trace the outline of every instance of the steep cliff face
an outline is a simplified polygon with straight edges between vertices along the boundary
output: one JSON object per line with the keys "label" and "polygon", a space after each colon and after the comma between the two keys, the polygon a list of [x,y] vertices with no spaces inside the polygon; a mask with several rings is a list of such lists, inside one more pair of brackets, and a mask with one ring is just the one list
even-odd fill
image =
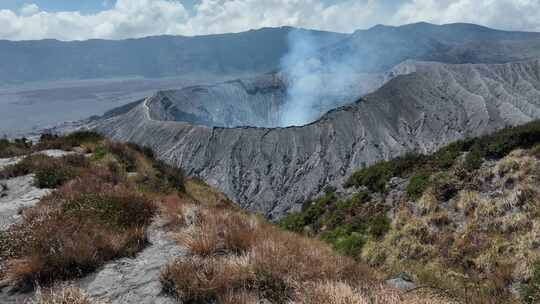
{"label": "steep cliff face", "polygon": [[199,176],[231,197],[245,208],[275,218],[300,207],[300,202],[320,192],[325,185],[332,184],[339,186],[355,169],[411,151],[428,153],[455,140],[488,133],[507,126],[521,124],[540,117],[540,59],[531,61],[503,64],[472,64],[456,65],[407,61],[394,69],[394,78],[379,89],[354,103],[331,111],[315,122],[301,127],[277,128],[222,128],[178,122],[158,120],[153,99],[148,99],[122,113],[91,122],[88,126],[118,140],[131,141],[152,147],[160,158],[185,169],[188,174]]}
{"label": "steep cliff face", "polygon": [[286,85],[277,74],[266,74],[258,77],[225,82],[214,85],[203,85],[187,87],[180,90],[175,90],[159,92],[147,102],[152,120],[180,121],[210,126],[229,127],[245,126],[246,125],[267,127],[276,126],[279,121],[279,112],[285,101],[286,91]]}

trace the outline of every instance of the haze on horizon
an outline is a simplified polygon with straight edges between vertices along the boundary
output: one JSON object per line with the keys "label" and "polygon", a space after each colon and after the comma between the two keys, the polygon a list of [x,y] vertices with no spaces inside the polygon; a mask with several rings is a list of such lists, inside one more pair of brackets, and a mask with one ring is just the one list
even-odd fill
{"label": "haze on horizon", "polygon": [[398,25],[423,21],[438,24],[462,22],[479,24],[503,30],[540,31],[540,1],[530,0],[355,0],[92,0],[71,1],[51,0],[4,0],[0,5],[0,39],[13,40],[54,39],[62,40],[111,39],[136,38],[157,35],[196,35],[238,32],[264,27],[290,26],[339,32],[350,32],[371,27],[377,24]]}

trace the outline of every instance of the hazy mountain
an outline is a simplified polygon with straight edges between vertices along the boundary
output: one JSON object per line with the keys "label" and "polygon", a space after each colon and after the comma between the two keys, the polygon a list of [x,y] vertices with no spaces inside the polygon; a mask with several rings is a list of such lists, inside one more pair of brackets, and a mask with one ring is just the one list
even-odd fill
{"label": "hazy mountain", "polygon": [[296,29],[290,27],[266,28],[239,33],[189,37],[179,36],[162,36],[114,41],[110,40],[96,40],[63,42],[55,40],[27,41],[0,41],[0,82],[13,83],[24,81],[97,78],[126,76],[163,77],[194,75],[238,75],[270,72],[279,69],[281,59],[290,51],[288,37],[292,30],[299,31],[300,35],[309,35],[315,45],[322,50],[322,59],[333,62],[344,56],[362,71],[384,71],[406,59],[431,60],[452,63],[496,63],[519,59],[525,59],[540,55],[540,34],[532,33],[499,31],[471,24],[452,24],[440,26],[426,23],[419,23],[397,27],[385,26],[376,26],[367,30],[359,30],[352,34],[342,34],[320,31]]}
{"label": "hazy mountain", "polygon": [[501,63],[540,56],[540,33],[501,31],[477,25],[460,23],[443,25],[437,25],[426,23],[416,23],[397,27],[379,25],[369,29],[357,31],[347,38],[332,46],[324,49],[320,55],[323,61],[330,62],[339,62],[343,60],[354,66],[358,71],[369,72],[380,72],[389,69],[407,59],[453,63]]}
{"label": "hazy mountain", "polygon": [[[229,75],[262,73],[278,69],[281,57],[288,51],[288,34],[293,28],[287,27],[267,28],[238,33],[190,37],[176,36],[160,36],[116,41],[106,40],[73,41],[65,42],[54,40],[28,41],[0,41],[0,82],[12,82],[63,79],[77,79],[131,76],[158,77],[185,76],[189,74],[208,75]],[[323,45],[335,43],[347,35],[320,31],[299,30],[309,32]]]}

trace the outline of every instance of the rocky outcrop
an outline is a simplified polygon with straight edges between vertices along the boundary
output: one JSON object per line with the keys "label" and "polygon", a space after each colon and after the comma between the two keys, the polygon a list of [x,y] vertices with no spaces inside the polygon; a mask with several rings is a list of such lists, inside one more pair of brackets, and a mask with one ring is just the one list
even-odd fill
{"label": "rocky outcrop", "polygon": [[[0,231],[5,230],[19,219],[21,209],[33,206],[38,203],[40,199],[51,192],[49,189],[40,189],[34,186],[34,175],[27,175],[6,180],[0,180]],[[17,164],[24,157],[14,157],[10,158],[0,159],[0,170],[9,165]],[[62,150],[45,150],[38,153],[53,157],[60,157],[70,153]]]}
{"label": "rocky outcrop", "polygon": [[19,214],[21,209],[33,206],[39,202],[41,198],[50,193],[50,190],[46,189],[39,189],[34,186],[34,179],[33,175],[27,175],[3,181],[0,181],[0,231],[4,231],[18,220],[20,216]]}
{"label": "rocky outcrop", "polygon": [[[291,81],[285,73],[273,73],[210,85],[202,85],[192,86],[176,90],[163,91],[159,92],[147,100],[150,118],[154,120],[167,121],[179,121],[197,125],[203,125],[211,127],[225,127],[229,128],[246,126],[267,127],[275,127],[282,126],[284,112],[289,110],[287,103],[291,100],[287,92]],[[388,78],[391,74],[367,74],[357,73],[348,77],[350,83],[354,83],[355,87],[345,87],[325,88],[313,93],[320,102],[310,105],[307,110],[317,115],[314,120],[330,110],[345,104],[379,88]],[[113,113],[129,109],[132,105],[111,112]],[[334,75],[325,75],[327,79]]]}
{"label": "rocky outcrop", "polygon": [[268,74],[257,77],[225,82],[213,85],[203,85],[188,87],[179,90],[163,91],[158,93],[147,101],[150,117],[155,120],[174,121],[181,121],[195,124],[224,127],[253,126],[271,127],[278,125],[280,112],[286,97],[286,85],[277,74]]}
{"label": "rocky outcrop", "polygon": [[148,239],[151,244],[134,258],[125,258],[113,261],[104,266],[97,272],[73,284],[83,289],[90,295],[95,298],[101,298],[109,300],[113,304],[124,304],[128,303],[147,304],[173,304],[178,302],[162,292],[162,287],[159,279],[161,268],[181,255],[185,255],[185,250],[178,246],[175,240],[166,236],[166,229],[162,226],[166,223],[158,217],[148,229]]}
{"label": "rocky outcrop", "polygon": [[94,121],[87,125],[117,140],[130,141],[153,148],[159,157],[186,170],[187,174],[198,176],[224,192],[247,209],[276,218],[290,210],[299,208],[302,201],[319,193],[326,184],[341,185],[343,180],[358,168],[411,151],[427,153],[458,139],[489,133],[507,126],[518,125],[540,117],[540,59],[531,61],[503,64],[470,64],[456,65],[422,62],[405,62],[394,69],[395,77],[378,90],[354,103],[331,111],[315,122],[301,127],[277,128],[222,128],[178,122],[156,120],[152,112],[155,106],[149,99],[118,115]]}

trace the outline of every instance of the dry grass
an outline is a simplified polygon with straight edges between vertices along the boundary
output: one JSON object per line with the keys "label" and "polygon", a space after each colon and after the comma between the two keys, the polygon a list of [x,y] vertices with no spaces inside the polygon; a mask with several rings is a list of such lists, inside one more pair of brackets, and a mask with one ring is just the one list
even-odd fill
{"label": "dry grass", "polygon": [[407,272],[414,274],[420,283],[442,290],[467,303],[512,303],[517,301],[516,296],[511,294],[508,287],[519,282],[527,282],[531,277],[532,264],[540,258],[538,251],[538,241],[540,222],[540,194],[537,190],[540,172],[540,161],[525,150],[517,150],[497,162],[488,163],[472,173],[462,189],[450,200],[444,201],[439,198],[434,199],[430,191],[426,191],[417,204],[402,203],[395,212],[392,228],[382,241],[371,240],[365,245],[361,257],[371,264],[391,273]]}
{"label": "dry grass", "polygon": [[204,183],[204,182],[196,178],[190,178],[185,181],[185,190],[192,198],[203,206],[214,207],[218,209],[227,209],[240,210],[238,206],[231,201],[227,196]]}
{"label": "dry grass", "polygon": [[260,300],[257,295],[251,292],[245,290],[242,290],[234,292],[229,292],[223,295],[219,295],[218,302],[222,304],[259,304]]}
{"label": "dry grass", "polygon": [[[83,156],[70,156],[59,159],[61,163],[78,168],[77,177],[73,178],[50,195],[42,199],[35,207],[24,210],[21,221],[9,229],[2,238],[7,239],[6,246],[10,253],[8,257],[0,257],[0,268],[5,269],[5,277],[14,287],[25,289],[33,288],[36,283],[48,285],[60,280],[64,280],[82,276],[94,270],[112,259],[134,255],[147,245],[146,230],[158,208],[152,196],[139,192],[135,184],[128,181],[118,167],[98,162],[89,163]],[[40,164],[50,160],[42,157],[37,157],[31,164]],[[51,170],[53,177],[58,169],[52,166]]]}
{"label": "dry grass", "polygon": [[397,291],[391,290],[381,285],[374,285],[367,289],[360,290],[352,287],[348,284],[342,282],[328,281],[326,282],[319,282],[307,284],[297,293],[295,303],[300,304],[399,304],[440,304],[442,301],[429,295],[411,295],[403,294]]}
{"label": "dry grass", "polygon": [[80,276],[92,271],[107,261],[121,256],[132,256],[146,245],[145,227],[149,224],[155,210],[154,205],[144,197],[121,189],[115,191],[96,194],[67,193],[60,191],[42,201],[38,206],[24,212],[22,222],[10,230],[11,238],[16,241],[12,244],[16,257],[8,262],[7,278],[15,285],[22,287],[30,287],[36,282],[46,284],[56,281]]}
{"label": "dry grass", "polygon": [[169,265],[163,271],[161,277],[161,281],[165,290],[185,302],[197,302],[210,301],[218,297],[228,295],[235,290],[247,288],[255,278],[255,276],[246,257],[220,257],[204,259],[204,258],[195,257],[188,259],[180,259]]}
{"label": "dry grass", "polygon": [[65,287],[67,288],[53,289],[43,291],[40,289],[38,289],[35,296],[31,299],[25,302],[25,304],[106,304],[107,302],[103,301],[99,301],[92,298],[88,295],[82,290],[77,288],[69,287]]}
{"label": "dry grass", "polygon": [[378,277],[369,268],[358,263],[351,258],[336,254],[328,245],[318,240],[306,238],[297,234],[284,231],[255,216],[251,216],[238,211],[215,207],[216,203],[211,203],[209,207],[204,204],[186,203],[182,209],[173,208],[178,215],[197,214],[197,220],[182,220],[185,225],[177,227],[176,237],[180,244],[188,248],[193,255],[175,261],[162,270],[161,279],[165,291],[186,303],[194,303],[214,301],[221,304],[236,303],[257,303],[262,299],[275,303],[314,303],[351,303],[447,303],[436,300],[414,302],[408,300],[415,296],[400,297],[398,293],[377,285]]}
{"label": "dry grass", "polygon": [[256,229],[257,220],[236,213],[222,212],[215,210],[206,210],[201,212],[201,219],[193,229],[187,229],[177,234],[176,239],[189,249],[192,253],[203,256],[207,256],[229,254],[242,254],[252,247],[256,240],[260,231]]}

